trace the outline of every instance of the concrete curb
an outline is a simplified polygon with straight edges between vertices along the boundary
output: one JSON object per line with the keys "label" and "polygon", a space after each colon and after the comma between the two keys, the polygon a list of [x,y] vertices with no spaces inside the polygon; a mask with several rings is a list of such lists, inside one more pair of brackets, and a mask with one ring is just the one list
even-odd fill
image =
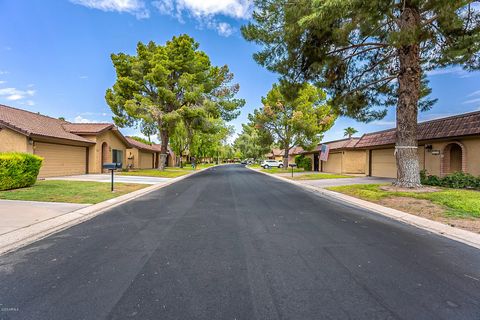
{"label": "concrete curb", "polygon": [[472,232],[450,226],[440,222],[434,221],[398,210],[382,206],[374,203],[336,192],[313,186],[304,184],[287,178],[264,172],[255,169],[249,168],[251,170],[289,183],[293,184],[324,197],[332,199],[371,211],[393,219],[399,221],[403,222],[428,231],[463,243],[476,248],[480,249],[480,235]]}
{"label": "concrete curb", "polygon": [[163,188],[182,180],[209,169],[223,164],[218,165],[202,169],[170,180],[170,181],[160,184],[156,184],[118,197],[57,216],[4,234],[0,238],[0,255],[13,251],[27,245],[58,232],[64,230],[93,218],[115,207],[145,195],[152,192]]}

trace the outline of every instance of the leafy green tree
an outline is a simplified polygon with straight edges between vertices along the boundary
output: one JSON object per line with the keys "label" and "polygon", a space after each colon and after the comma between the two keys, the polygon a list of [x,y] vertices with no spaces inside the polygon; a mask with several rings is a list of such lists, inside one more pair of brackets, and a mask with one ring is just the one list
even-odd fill
{"label": "leafy green tree", "polygon": [[330,105],[326,104],[326,95],[322,90],[306,83],[300,85],[287,83],[284,82],[279,85],[275,83],[272,88],[262,100],[263,107],[255,110],[253,114],[249,115],[249,120],[255,124],[258,129],[268,131],[271,135],[276,143],[278,143],[284,151],[283,159],[284,169],[288,168],[288,154],[291,148],[298,145],[306,149],[310,149],[317,145],[321,139],[323,133],[329,129],[337,118]]}
{"label": "leafy green tree", "polygon": [[208,56],[204,52],[199,50],[199,44],[192,38],[187,35],[181,35],[173,38],[164,45],[158,45],[153,42],[146,44],[138,42],[136,55],[129,55],[124,53],[112,54],[111,58],[117,74],[117,79],[113,87],[106,91],[106,100],[114,115],[113,119],[119,127],[132,126],[139,122],[150,123],[155,123],[159,133],[161,141],[160,169],[164,169],[165,160],[170,137],[176,126],[182,122],[187,123],[192,114],[201,115],[228,120],[234,119],[239,113],[238,109],[244,105],[244,100],[234,98],[239,89],[238,84],[232,84],[233,76],[227,66],[217,67],[212,65]]}
{"label": "leafy green tree", "polygon": [[178,157],[177,156],[178,161],[177,165],[183,168],[183,163],[182,158],[186,153],[188,149],[189,139],[188,134],[183,122],[178,123],[174,129],[171,133],[170,141],[170,145],[172,149]]}
{"label": "leafy green tree", "polygon": [[348,137],[350,139],[354,134],[358,133],[358,129],[357,131],[356,129],[352,127],[348,127],[344,129],[344,137]]}
{"label": "leafy green tree", "polygon": [[254,22],[244,27],[241,31],[246,39],[263,45],[263,49],[254,55],[255,61],[285,77],[300,80],[314,81],[332,97],[332,104],[341,114],[365,121],[384,117],[388,107],[396,105],[397,130],[396,135],[397,186],[420,187],[419,166],[417,151],[417,121],[418,109],[424,110],[430,108],[435,101],[421,99],[430,93],[425,76],[427,71],[452,65],[460,65],[469,70],[478,69],[480,65],[480,12],[477,1],[469,0],[331,0],[327,1],[295,0],[254,0],[256,7]]}
{"label": "leafy green tree", "polygon": [[148,140],[144,138],[137,136],[130,136],[130,138],[139,142],[143,143],[147,145],[151,145],[152,143]]}
{"label": "leafy green tree", "polygon": [[271,150],[271,146],[273,142],[273,138],[269,132],[264,130],[262,131],[258,129],[252,124],[242,124],[242,131],[234,141],[234,145],[235,149],[240,150],[241,158],[245,159],[246,158],[260,159],[267,153]]}
{"label": "leafy green tree", "polygon": [[157,123],[153,122],[142,121],[140,125],[140,132],[147,137],[149,144],[151,144],[151,136],[153,136],[157,134],[158,133],[158,129],[156,124]]}

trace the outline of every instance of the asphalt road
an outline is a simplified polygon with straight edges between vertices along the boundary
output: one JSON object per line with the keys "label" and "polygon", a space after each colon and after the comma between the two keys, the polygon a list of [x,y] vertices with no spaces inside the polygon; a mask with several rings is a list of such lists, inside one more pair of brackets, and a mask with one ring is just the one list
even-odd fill
{"label": "asphalt road", "polygon": [[0,319],[206,319],[303,319],[480,319],[480,250],[456,242],[314,194],[292,185],[238,166],[224,166],[210,169],[114,209],[89,221],[54,235],[15,252],[0,257]]}

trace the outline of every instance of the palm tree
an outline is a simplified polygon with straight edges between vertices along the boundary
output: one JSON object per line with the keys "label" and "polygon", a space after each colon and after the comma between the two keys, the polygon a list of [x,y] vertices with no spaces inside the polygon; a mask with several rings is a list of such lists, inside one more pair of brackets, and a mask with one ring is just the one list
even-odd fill
{"label": "palm tree", "polygon": [[348,127],[344,129],[344,137],[348,136],[349,139],[356,133],[359,131],[352,127]]}

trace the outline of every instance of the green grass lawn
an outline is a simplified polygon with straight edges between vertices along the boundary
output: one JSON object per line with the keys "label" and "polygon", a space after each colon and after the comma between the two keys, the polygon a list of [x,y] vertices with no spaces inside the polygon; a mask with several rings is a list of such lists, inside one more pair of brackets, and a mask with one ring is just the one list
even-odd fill
{"label": "green grass lawn", "polygon": [[258,164],[252,164],[247,166],[250,168],[255,169],[261,169],[260,165]]}
{"label": "green grass lawn", "polygon": [[374,184],[366,184],[364,185],[354,185],[333,187],[327,188],[330,190],[342,193],[366,200],[374,202],[390,197],[403,197],[428,200],[436,204],[442,205],[447,208],[446,215],[453,217],[469,217],[480,218],[480,192],[478,191],[457,189],[441,189],[441,191],[435,192],[418,193],[412,192],[397,192],[385,191],[378,188],[382,185]]}
{"label": "green grass lawn", "polygon": [[147,187],[149,185],[139,184],[115,183],[115,193],[110,192],[110,183],[75,181],[50,180],[38,181],[34,186],[30,187],[5,191],[0,191],[0,199],[55,202],[83,203],[88,204],[95,204],[113,198]]}
{"label": "green grass lawn", "polygon": [[[164,171],[161,171],[157,169],[147,169],[133,170],[126,172],[118,172],[119,175],[136,176],[162,177],[165,178],[173,178],[185,175],[194,172],[190,164],[186,164],[183,168],[175,167],[166,167]],[[215,164],[199,164],[195,169],[198,170],[210,167],[215,166]]]}
{"label": "green grass lawn", "polygon": [[[292,171],[293,170],[289,167],[288,169],[279,168],[261,169],[261,171],[269,173],[277,174],[282,173],[291,173]],[[294,168],[293,172],[304,172],[306,171],[302,168]]]}
{"label": "green grass lawn", "polygon": [[298,175],[293,178],[295,180],[315,180],[330,179],[349,178],[353,178],[350,176],[337,174],[319,173],[310,173],[308,174]]}

